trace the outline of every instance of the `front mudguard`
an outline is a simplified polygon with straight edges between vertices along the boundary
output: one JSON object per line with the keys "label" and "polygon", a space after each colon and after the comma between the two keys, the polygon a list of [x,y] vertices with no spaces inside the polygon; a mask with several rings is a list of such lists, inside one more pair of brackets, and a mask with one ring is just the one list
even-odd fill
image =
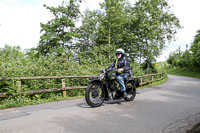
{"label": "front mudguard", "polygon": [[95,79],[91,79],[89,82],[89,84],[98,83],[102,84],[103,89],[105,93],[105,98],[109,97],[108,96],[108,93],[106,85],[106,81],[97,79],[96,77]]}

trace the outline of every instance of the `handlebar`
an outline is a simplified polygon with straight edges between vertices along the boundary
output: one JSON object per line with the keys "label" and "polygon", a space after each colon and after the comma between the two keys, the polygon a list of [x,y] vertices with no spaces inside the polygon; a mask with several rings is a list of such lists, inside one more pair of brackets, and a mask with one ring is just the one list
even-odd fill
{"label": "handlebar", "polygon": [[117,72],[119,70],[115,68],[110,69],[112,70],[105,69],[106,74],[108,72]]}

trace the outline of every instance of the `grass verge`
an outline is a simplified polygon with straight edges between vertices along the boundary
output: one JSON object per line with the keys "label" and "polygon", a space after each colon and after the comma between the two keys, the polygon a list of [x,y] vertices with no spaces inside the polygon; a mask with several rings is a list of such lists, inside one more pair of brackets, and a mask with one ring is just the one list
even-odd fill
{"label": "grass verge", "polygon": [[191,70],[188,70],[184,68],[176,68],[174,69],[168,69],[168,74],[182,76],[184,76],[196,78],[200,78],[200,72],[197,71],[195,72]]}
{"label": "grass verge", "polygon": [[52,95],[52,96],[48,98],[36,99],[31,98],[27,96],[18,96],[13,98],[9,98],[5,99],[0,102],[0,110],[2,109],[6,109],[15,107],[19,107],[31,105],[46,103],[51,102],[61,101],[66,100],[70,100],[84,98],[84,96],[83,95],[79,96],[67,97]]}

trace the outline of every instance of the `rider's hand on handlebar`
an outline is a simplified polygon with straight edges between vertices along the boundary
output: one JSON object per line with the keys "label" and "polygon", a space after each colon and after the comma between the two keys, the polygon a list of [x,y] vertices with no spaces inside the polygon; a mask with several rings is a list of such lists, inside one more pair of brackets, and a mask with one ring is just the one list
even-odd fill
{"label": "rider's hand on handlebar", "polygon": [[123,72],[123,68],[121,68],[116,71],[120,73],[121,72]]}

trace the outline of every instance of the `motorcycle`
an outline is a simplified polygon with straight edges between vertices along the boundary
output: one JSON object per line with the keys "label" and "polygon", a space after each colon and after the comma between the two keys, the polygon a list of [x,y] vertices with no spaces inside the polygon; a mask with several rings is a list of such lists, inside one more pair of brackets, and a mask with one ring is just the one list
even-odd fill
{"label": "motorcycle", "polygon": [[128,77],[125,81],[125,85],[126,89],[127,97],[125,97],[123,96],[123,92],[121,91],[118,83],[116,80],[117,70],[113,69],[110,71],[104,71],[102,70],[100,71],[100,75],[95,77],[90,78],[89,84],[85,92],[85,98],[88,105],[92,107],[98,107],[102,105],[105,99],[106,101],[113,100],[118,100],[123,98],[127,101],[133,101],[136,95],[136,87],[140,86],[139,85],[139,82],[130,77]]}

